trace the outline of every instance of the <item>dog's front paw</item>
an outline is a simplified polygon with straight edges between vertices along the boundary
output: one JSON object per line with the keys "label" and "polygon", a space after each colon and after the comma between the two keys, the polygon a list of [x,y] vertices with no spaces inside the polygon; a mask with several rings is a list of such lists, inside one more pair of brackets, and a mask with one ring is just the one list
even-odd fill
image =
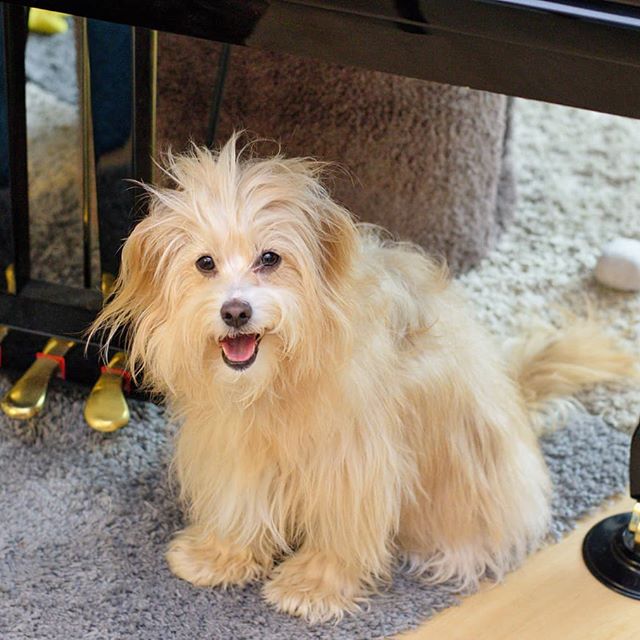
{"label": "dog's front paw", "polygon": [[343,566],[335,559],[326,554],[302,551],[296,554],[282,563],[275,571],[272,578],[264,587],[263,592],[266,600],[283,612],[304,618],[309,623],[316,623],[340,620],[346,612],[355,612],[359,607],[359,603],[365,600],[365,595],[358,572]]}
{"label": "dog's front paw", "polygon": [[203,536],[195,527],[189,527],[177,535],[170,544],[166,556],[171,571],[177,576],[197,586],[218,586],[243,585],[264,576],[270,567],[266,562],[259,563],[250,549],[221,541],[212,535]]}

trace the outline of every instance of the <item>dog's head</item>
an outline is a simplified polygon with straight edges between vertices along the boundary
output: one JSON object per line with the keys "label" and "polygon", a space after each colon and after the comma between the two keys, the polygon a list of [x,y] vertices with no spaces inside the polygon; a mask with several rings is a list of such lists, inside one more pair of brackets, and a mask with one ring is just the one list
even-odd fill
{"label": "dog's head", "polygon": [[237,149],[235,136],[218,152],[195,148],[191,154],[169,158],[166,170],[173,184],[171,188],[149,187],[150,201],[149,214],[134,229],[123,247],[121,271],[112,297],[96,321],[93,330],[105,329],[108,337],[125,324],[129,332],[129,365],[135,372],[143,369],[148,386],[159,391],[183,391],[190,385],[235,383],[256,392],[284,373],[290,377],[303,376],[329,355],[325,346],[345,329],[341,317],[347,304],[346,286],[357,242],[357,231],[349,213],[332,201],[319,179],[322,164],[308,159],[286,159],[280,155],[262,160]]}

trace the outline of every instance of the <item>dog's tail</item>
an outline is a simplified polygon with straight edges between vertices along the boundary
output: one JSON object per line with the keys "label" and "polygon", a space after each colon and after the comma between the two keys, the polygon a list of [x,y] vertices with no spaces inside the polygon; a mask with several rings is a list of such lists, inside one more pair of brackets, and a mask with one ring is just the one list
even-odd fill
{"label": "dog's tail", "polygon": [[509,351],[509,362],[515,379],[521,388],[527,406],[533,413],[542,410],[546,403],[552,400],[571,396],[583,388],[597,383],[617,380],[638,379],[639,375],[636,368],[637,358],[624,350],[593,321],[573,319],[565,329],[544,328],[536,330],[512,345]]}

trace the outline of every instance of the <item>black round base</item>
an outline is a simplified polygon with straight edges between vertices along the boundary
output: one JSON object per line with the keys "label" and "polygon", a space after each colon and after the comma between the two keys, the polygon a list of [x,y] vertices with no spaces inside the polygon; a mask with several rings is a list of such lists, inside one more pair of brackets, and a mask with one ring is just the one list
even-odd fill
{"label": "black round base", "polygon": [[587,534],[583,543],[583,558],[590,572],[601,582],[608,587],[626,596],[640,600],[640,553],[634,548],[633,535],[628,529],[631,513],[623,513],[608,518],[596,524]]}

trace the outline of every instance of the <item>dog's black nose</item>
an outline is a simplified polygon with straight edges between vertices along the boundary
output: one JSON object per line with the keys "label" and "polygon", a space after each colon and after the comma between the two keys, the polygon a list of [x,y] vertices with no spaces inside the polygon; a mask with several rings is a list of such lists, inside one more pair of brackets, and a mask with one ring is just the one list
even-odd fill
{"label": "dog's black nose", "polygon": [[252,309],[249,303],[245,301],[237,299],[232,299],[225,302],[222,306],[220,311],[222,319],[227,325],[235,328],[239,328],[248,322],[252,315]]}

